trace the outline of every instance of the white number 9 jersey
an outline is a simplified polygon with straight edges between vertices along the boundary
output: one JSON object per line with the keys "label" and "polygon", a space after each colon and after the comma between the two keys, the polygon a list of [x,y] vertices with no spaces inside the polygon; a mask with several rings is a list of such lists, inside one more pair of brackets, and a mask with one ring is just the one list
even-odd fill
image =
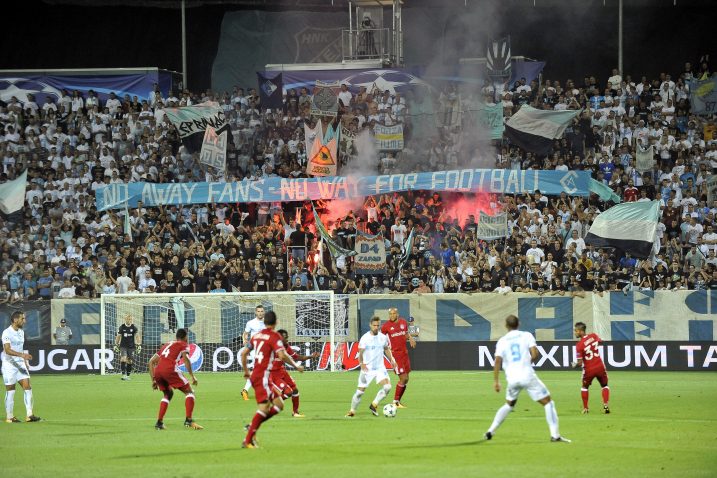
{"label": "white number 9 jersey", "polygon": [[502,358],[502,367],[505,372],[507,383],[521,382],[534,376],[535,374],[532,364],[530,349],[536,346],[536,342],[534,337],[531,333],[517,330],[513,330],[508,333],[497,342],[495,356]]}

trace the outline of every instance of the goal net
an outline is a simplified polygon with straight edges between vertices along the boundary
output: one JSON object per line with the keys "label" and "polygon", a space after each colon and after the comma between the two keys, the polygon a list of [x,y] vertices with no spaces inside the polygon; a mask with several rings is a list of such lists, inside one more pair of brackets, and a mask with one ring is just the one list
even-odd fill
{"label": "goal net", "polygon": [[319,358],[306,361],[305,366],[311,370],[340,370],[346,341],[351,340],[355,334],[349,318],[348,296],[336,295],[330,291],[296,292],[195,294],[122,294],[101,296],[101,333],[102,353],[113,357],[111,368],[102,363],[101,374],[120,372],[119,355],[111,353],[119,327],[128,315],[139,330],[137,335],[141,344],[141,351],[133,356],[133,370],[140,372],[146,371],[148,361],[161,345],[175,339],[176,328],[186,328],[189,334],[190,358],[194,371],[237,371],[241,370],[240,351],[243,345],[242,336],[246,323],[255,316],[256,307],[260,305],[267,311],[275,311],[278,319],[276,330],[283,329],[289,333],[289,343],[303,355],[319,352]]}

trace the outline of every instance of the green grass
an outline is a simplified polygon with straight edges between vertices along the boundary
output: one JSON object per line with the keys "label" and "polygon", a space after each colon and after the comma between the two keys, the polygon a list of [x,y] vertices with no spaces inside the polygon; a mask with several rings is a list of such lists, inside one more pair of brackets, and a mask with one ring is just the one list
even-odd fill
{"label": "green grass", "polygon": [[[573,440],[573,444],[551,443],[542,408],[523,393],[516,407],[491,442],[481,440],[504,396],[492,390],[490,373],[449,372],[413,372],[404,400],[409,409],[400,410],[395,420],[371,416],[367,408],[376,391],[375,384],[367,391],[356,419],[344,418],[357,381],[357,372],[294,374],[301,390],[303,419],[293,419],[286,411],[263,425],[259,432],[260,450],[242,450],[243,426],[255,412],[255,402],[242,401],[238,394],[244,382],[239,374],[199,374],[195,420],[206,428],[198,432],[182,428],[184,409],[182,393],[176,394],[166,417],[167,431],[158,432],[153,429],[161,393],[151,390],[147,375],[134,375],[131,382],[121,382],[118,376],[33,376],[35,411],[44,421],[34,424],[0,424],[3,476],[41,477],[86,476],[112,477],[181,476],[249,476],[336,477],[461,476],[612,477],[717,477],[717,373],[618,372],[610,371],[612,415],[601,415],[599,388],[591,387],[592,415],[580,415],[579,374],[567,372],[538,373],[556,400],[562,434]],[[15,406],[17,417],[24,417],[22,395],[18,390]]]}

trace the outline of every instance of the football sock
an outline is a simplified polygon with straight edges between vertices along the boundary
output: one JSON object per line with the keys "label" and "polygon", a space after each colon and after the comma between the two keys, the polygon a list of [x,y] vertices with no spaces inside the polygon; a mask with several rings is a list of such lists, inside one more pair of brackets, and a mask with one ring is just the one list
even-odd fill
{"label": "football sock", "polygon": [[15,390],[10,391],[6,391],[5,399],[6,417],[9,418],[14,418],[14,400]]}
{"label": "football sock", "polygon": [[249,379],[247,379],[246,383],[243,389],[244,390],[248,391],[249,390],[252,388],[251,380]]}
{"label": "football sock", "polygon": [[[589,392],[587,388],[582,388],[581,391],[581,395],[583,404],[583,408],[585,409],[589,408],[588,405]],[[604,396],[604,391],[603,394]]]}
{"label": "football sock", "polygon": [[551,400],[549,403],[544,406],[546,418],[550,431],[551,437],[558,437],[560,436],[558,423],[558,419],[556,407],[554,401]]}
{"label": "football sock", "polygon": [[185,415],[187,420],[191,420],[192,419],[192,415],[195,402],[195,396],[191,393],[186,395],[185,402],[185,410],[186,414]]}
{"label": "football sock", "polygon": [[606,406],[609,402],[610,391],[609,386],[606,386],[602,388],[602,396],[603,402]]}
{"label": "football sock", "polygon": [[252,439],[263,422],[268,420],[275,415],[277,415],[281,410],[278,406],[274,405],[270,409],[267,413],[258,410],[253,418],[246,437],[245,439],[245,443],[251,443]]}
{"label": "football sock", "polygon": [[293,413],[298,413],[299,411],[299,394],[300,393],[296,392],[295,393],[291,395],[292,405],[293,409]]}
{"label": "football sock", "polygon": [[120,370],[122,374],[122,375],[126,375],[126,363],[124,362],[120,362]]}
{"label": "football sock", "polygon": [[167,399],[166,397],[162,399],[160,403],[160,407],[158,417],[158,421],[163,421],[163,418],[166,412],[170,402],[168,398]]}
{"label": "football sock", "polygon": [[131,373],[132,369],[132,363],[126,363],[126,374],[128,377]]}
{"label": "football sock", "polygon": [[382,386],[382,387],[378,392],[374,400],[374,403],[378,404],[387,396],[390,391],[391,387],[389,384],[387,384]]}
{"label": "football sock", "polygon": [[33,415],[33,398],[32,389],[29,389],[24,391],[24,402],[26,409],[26,416],[29,416],[28,417]]}
{"label": "football sock", "polygon": [[406,386],[407,385],[400,382],[396,385],[396,389],[394,395],[394,400],[396,401],[400,401],[405,391]]}
{"label": "football sock", "polygon": [[509,413],[513,411],[514,407],[512,407],[506,403],[498,410],[492,423],[488,431],[491,433],[495,433],[495,432],[504,420],[505,420]]}
{"label": "football sock", "polygon": [[353,397],[352,396],[351,406],[351,410],[357,410],[359,405],[360,405],[361,399],[364,393],[364,391],[357,390]]}
{"label": "football sock", "polygon": [[246,443],[251,443],[253,438],[261,424],[266,418],[268,416],[264,412],[257,410],[253,418],[244,441]]}

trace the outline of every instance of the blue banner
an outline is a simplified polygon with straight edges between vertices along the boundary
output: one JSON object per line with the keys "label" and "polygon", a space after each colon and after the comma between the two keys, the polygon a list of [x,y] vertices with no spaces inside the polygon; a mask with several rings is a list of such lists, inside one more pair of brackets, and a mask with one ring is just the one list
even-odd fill
{"label": "blue banner", "polygon": [[416,75],[416,71],[409,69],[352,69],[330,70],[281,70],[277,69],[256,74],[274,77],[279,71],[283,76],[283,88],[287,91],[292,88],[297,90],[304,87],[311,91],[314,87],[317,80],[325,83],[330,82],[337,82],[341,84],[346,84],[353,93],[357,93],[362,85],[370,92],[376,87],[382,92],[388,89],[390,91],[404,92],[418,86],[428,87],[429,85]]}
{"label": "blue banner", "polygon": [[86,97],[88,91],[93,90],[101,101],[105,101],[113,91],[120,100],[127,94],[131,97],[136,96],[141,100],[146,99],[153,88],[154,83],[159,83],[161,92],[165,97],[171,88],[171,73],[155,70],[147,70],[142,72],[121,74],[104,74],[100,71],[89,74],[62,74],[58,72],[49,72],[45,74],[29,73],[7,73],[0,76],[0,98],[7,102],[11,96],[15,96],[22,102],[27,101],[27,94],[34,94],[36,103],[41,107],[49,96],[56,103],[60,100],[63,88],[71,93],[76,90]]}
{"label": "blue banner", "polygon": [[412,190],[450,191],[459,192],[483,192],[501,194],[521,194],[538,190],[547,195],[558,195],[563,192],[571,195],[588,196],[590,173],[583,171],[508,170],[496,169],[464,169],[457,170],[359,177],[329,176],[325,177],[288,179],[276,177],[253,181],[247,180],[231,183],[209,182],[155,184],[145,183],[113,184],[99,188],[96,193],[96,206],[99,211],[124,208],[126,203],[129,207],[136,207],[139,200],[146,206],[199,204],[216,203],[285,202],[324,199],[345,199]]}

